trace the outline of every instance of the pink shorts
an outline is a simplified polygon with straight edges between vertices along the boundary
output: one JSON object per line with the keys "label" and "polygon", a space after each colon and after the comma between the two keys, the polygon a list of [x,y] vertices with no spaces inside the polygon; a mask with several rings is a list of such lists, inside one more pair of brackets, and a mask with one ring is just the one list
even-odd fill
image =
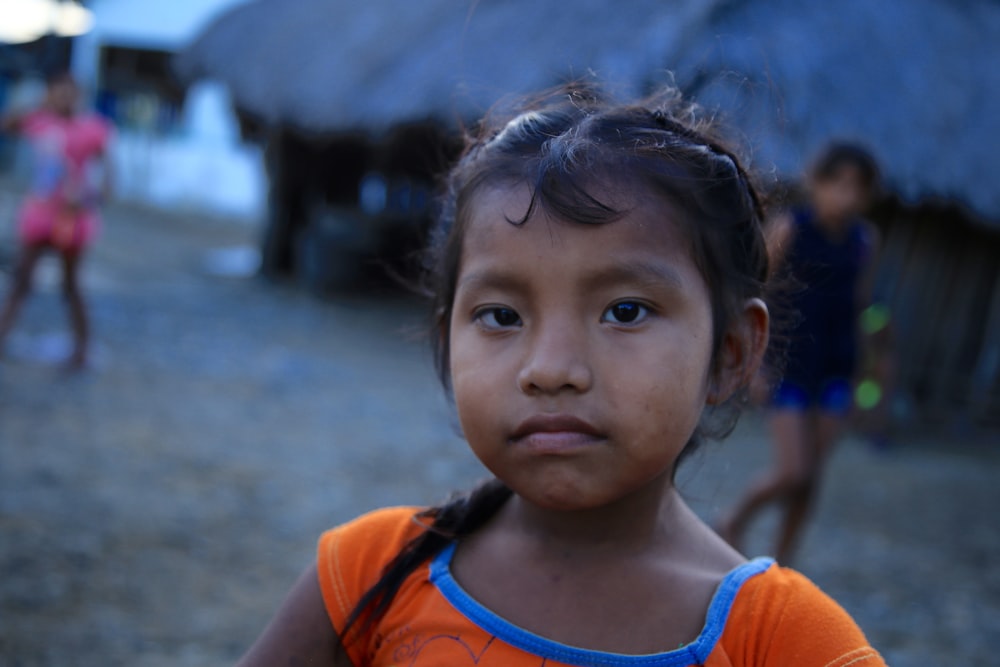
{"label": "pink shorts", "polygon": [[29,196],[20,209],[18,231],[22,242],[27,245],[51,245],[57,248],[78,251],[87,246],[98,234],[100,222],[95,211],[87,210],[67,214],[64,207],[57,201],[47,200]]}

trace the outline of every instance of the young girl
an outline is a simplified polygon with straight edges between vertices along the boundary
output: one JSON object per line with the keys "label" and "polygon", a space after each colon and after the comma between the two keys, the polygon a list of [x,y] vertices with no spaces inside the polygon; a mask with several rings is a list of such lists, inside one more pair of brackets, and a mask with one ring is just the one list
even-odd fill
{"label": "young girl", "polygon": [[812,204],[780,217],[774,222],[770,241],[772,264],[781,267],[798,285],[790,304],[797,323],[787,334],[788,347],[783,375],[773,394],[770,419],[776,456],[775,467],[750,489],[721,527],[721,532],[737,549],[746,525],[759,510],[771,502],[781,502],[785,509],[774,553],[780,562],[788,564],[817,490],[828,453],[840,433],[853,402],[852,381],[858,357],[859,314],[869,304],[876,234],[870,224],[859,217],[866,208],[879,179],[875,161],[862,147],[840,142],[827,147],[817,158],[808,181]]}
{"label": "young girl", "polygon": [[435,296],[435,339],[441,377],[453,395],[465,438],[495,478],[439,507],[379,510],[322,535],[316,565],[304,574],[266,631],[240,663],[245,666],[302,665],[537,665],[727,665],[868,666],[884,664],[848,615],[805,578],[766,559],[747,561],[707,527],[687,506],[673,484],[675,468],[702,436],[731,427],[725,408],[752,378],[767,344],[768,312],[761,299],[768,267],[757,196],[739,163],[671,93],[648,105],[620,106],[579,91],[566,91],[500,124],[487,121],[450,176],[448,194],[430,254],[430,284]]}
{"label": "young girl", "polygon": [[29,291],[35,267],[44,252],[51,249],[59,254],[63,267],[63,285],[74,337],[74,347],[67,365],[72,369],[81,369],[87,361],[88,320],[78,280],[80,261],[84,250],[96,235],[99,222],[96,208],[109,189],[107,165],[103,163],[111,127],[98,116],[77,112],[78,88],[68,73],[60,73],[48,78],[44,107],[29,114],[0,119],[0,131],[20,131],[31,144],[35,164],[31,188],[19,213],[18,228],[22,248],[10,291],[0,313],[0,350]]}

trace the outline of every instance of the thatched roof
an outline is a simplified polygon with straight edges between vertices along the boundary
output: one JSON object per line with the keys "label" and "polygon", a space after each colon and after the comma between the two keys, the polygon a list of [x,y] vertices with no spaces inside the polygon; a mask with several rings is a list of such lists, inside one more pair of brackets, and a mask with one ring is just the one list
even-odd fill
{"label": "thatched roof", "polygon": [[[680,37],[680,30],[713,4],[704,0],[680,0],[665,10],[663,0],[631,0],[620,4],[621,10],[603,0],[575,0],[571,6],[552,0],[537,2],[498,0],[422,0],[418,2],[318,0],[257,0],[234,8],[209,26],[179,59],[179,68],[184,77],[208,76],[224,79],[240,104],[263,117],[321,129],[360,126],[377,129],[407,119],[439,116],[447,120],[480,114],[504,94],[536,91],[596,69],[604,79],[629,83],[667,68],[658,54]],[[630,35],[624,44],[638,47],[622,49],[621,35]]]}
{"label": "thatched roof", "polygon": [[210,25],[178,59],[179,72],[188,79],[206,76],[226,81],[238,105],[266,120],[317,129],[381,129],[400,121],[437,117],[449,122],[476,117],[505,95],[530,92],[594,73],[625,95],[642,94],[673,72],[679,85],[704,105],[721,109],[748,136],[758,168],[775,168],[781,176],[798,173],[805,157],[831,136],[849,136],[866,142],[876,150],[895,189],[907,197],[955,197],[988,219],[1000,222],[1000,180],[994,176],[994,156],[1000,153],[1000,35],[1000,5],[989,0],[847,0],[807,3],[791,0],[620,0],[531,1],[527,0],[421,0],[417,2],[318,0],[256,0],[232,9]]}

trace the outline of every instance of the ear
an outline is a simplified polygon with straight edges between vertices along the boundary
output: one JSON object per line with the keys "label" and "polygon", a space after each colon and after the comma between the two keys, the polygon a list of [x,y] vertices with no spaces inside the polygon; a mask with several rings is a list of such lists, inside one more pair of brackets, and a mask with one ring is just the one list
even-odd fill
{"label": "ear", "polygon": [[769,315],[767,307],[761,299],[753,298],[745,302],[743,309],[724,335],[706,399],[708,405],[717,405],[723,403],[739,390],[748,386],[761,364],[768,344],[769,332]]}

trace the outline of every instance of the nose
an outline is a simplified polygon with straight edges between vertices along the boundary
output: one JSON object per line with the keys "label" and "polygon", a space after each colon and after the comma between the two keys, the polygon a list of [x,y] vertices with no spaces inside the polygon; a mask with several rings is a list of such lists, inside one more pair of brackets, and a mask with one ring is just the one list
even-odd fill
{"label": "nose", "polygon": [[554,325],[538,329],[526,338],[528,349],[517,378],[519,390],[528,395],[558,394],[562,392],[583,393],[589,390],[593,383],[593,374],[588,353],[588,345],[585,334],[571,327]]}

